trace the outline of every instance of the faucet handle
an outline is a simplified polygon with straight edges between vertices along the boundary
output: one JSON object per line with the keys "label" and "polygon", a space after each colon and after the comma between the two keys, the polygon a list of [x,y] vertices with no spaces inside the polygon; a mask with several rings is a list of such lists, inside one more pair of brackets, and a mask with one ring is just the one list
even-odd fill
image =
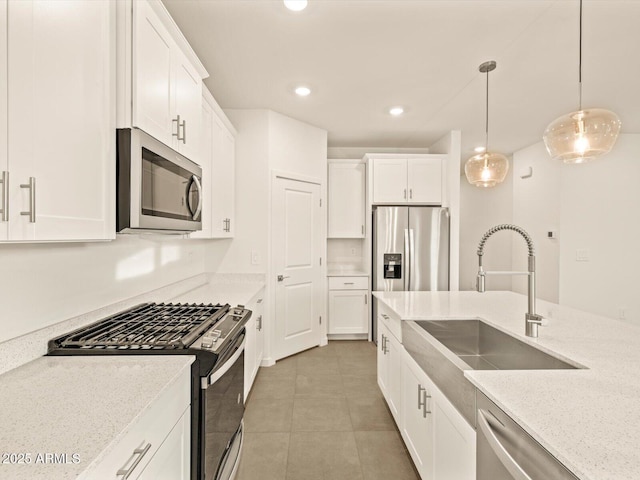
{"label": "faucet handle", "polygon": [[545,318],[541,316],[541,315],[529,313],[525,313],[526,322],[529,323],[534,324],[541,325],[543,324],[542,319]]}

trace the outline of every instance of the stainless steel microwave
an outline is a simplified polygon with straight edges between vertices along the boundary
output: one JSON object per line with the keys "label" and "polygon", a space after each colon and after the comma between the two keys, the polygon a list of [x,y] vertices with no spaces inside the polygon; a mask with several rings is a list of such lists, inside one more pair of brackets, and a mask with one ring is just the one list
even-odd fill
{"label": "stainless steel microwave", "polygon": [[117,231],[121,233],[133,233],[143,231],[153,231],[163,233],[193,232],[202,229],[202,170],[198,165],[139,129],[117,129]]}

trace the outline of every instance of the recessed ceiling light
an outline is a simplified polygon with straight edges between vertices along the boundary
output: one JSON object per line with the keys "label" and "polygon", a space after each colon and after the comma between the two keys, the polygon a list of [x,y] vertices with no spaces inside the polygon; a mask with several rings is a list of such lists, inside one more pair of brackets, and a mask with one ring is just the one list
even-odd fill
{"label": "recessed ceiling light", "polygon": [[300,96],[308,96],[311,92],[310,88],[304,86],[300,86],[295,89],[295,93]]}
{"label": "recessed ceiling light", "polygon": [[394,116],[396,116],[401,115],[404,111],[403,107],[399,107],[392,107],[389,111],[390,114]]}
{"label": "recessed ceiling light", "polygon": [[292,11],[301,11],[305,9],[307,5],[307,0],[284,0],[285,7]]}
{"label": "recessed ceiling light", "polygon": [[480,153],[485,151],[485,147],[483,146],[477,146],[479,147],[475,147],[474,150],[475,152]]}

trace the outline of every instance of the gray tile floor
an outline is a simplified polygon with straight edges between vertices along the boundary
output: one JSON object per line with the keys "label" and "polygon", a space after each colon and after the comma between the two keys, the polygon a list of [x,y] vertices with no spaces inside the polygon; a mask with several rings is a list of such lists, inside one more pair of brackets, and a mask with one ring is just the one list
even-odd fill
{"label": "gray tile floor", "polygon": [[376,382],[376,349],[372,343],[364,341],[332,341],[328,346],[315,348],[277,362],[275,366],[260,369],[248,399],[245,415],[245,442],[237,480],[414,480],[419,479]]}

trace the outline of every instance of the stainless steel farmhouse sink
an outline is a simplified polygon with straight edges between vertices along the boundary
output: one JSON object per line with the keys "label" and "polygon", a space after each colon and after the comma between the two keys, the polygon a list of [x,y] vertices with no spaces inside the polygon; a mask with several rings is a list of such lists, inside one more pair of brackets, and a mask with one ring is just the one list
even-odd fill
{"label": "stainless steel farmhouse sink", "polygon": [[576,367],[537,349],[493,327],[478,319],[462,320],[416,321],[415,323],[425,330],[474,370],[517,370],[540,369],[575,369]]}
{"label": "stainless steel farmhouse sink", "polygon": [[479,319],[449,319],[445,320],[402,321],[402,339],[405,348],[443,393],[454,405],[472,426],[476,427],[476,388],[463,374],[468,370],[556,370],[580,368],[557,358],[490,325]]}

